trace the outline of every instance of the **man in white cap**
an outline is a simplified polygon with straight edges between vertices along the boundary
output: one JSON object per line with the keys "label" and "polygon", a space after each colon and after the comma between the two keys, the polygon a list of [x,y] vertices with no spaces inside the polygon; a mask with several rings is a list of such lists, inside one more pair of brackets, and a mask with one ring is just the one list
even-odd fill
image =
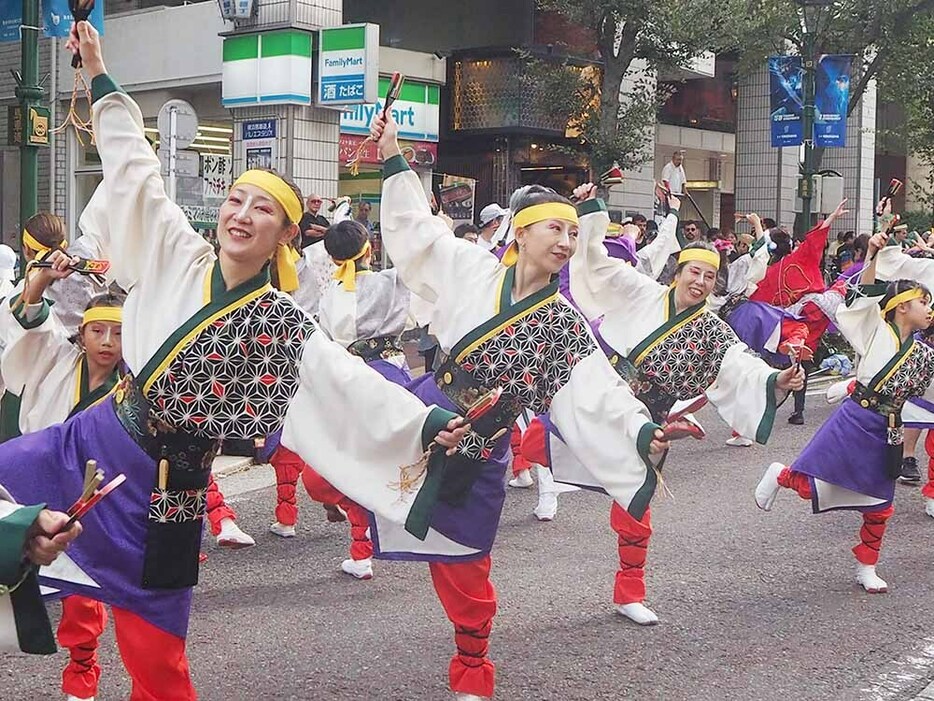
{"label": "man in white cap", "polygon": [[496,203],[491,203],[483,208],[480,213],[478,223],[480,230],[477,245],[486,250],[494,250],[500,242],[495,239],[495,234],[503,219],[509,212]]}

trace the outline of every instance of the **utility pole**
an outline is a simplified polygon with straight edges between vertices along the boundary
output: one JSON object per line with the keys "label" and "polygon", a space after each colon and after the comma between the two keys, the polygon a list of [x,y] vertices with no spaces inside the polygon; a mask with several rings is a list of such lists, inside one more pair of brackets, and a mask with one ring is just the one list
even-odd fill
{"label": "utility pole", "polygon": [[[16,82],[15,95],[19,101],[21,122],[23,126],[20,148],[20,226],[37,212],[38,166],[38,157],[39,147],[33,141],[34,123],[44,92],[39,82],[39,66],[38,43],[41,26],[39,0],[22,0],[21,52],[21,73],[13,72]],[[48,138],[48,124],[46,116],[45,137]]]}

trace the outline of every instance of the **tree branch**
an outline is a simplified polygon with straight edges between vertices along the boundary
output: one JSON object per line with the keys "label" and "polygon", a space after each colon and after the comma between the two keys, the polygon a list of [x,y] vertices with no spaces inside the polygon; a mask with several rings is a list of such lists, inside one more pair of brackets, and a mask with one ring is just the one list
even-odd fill
{"label": "tree branch", "polygon": [[[861,76],[855,87],[851,89],[849,102],[847,110],[847,117],[849,117],[855,110],[869,83],[878,71],[881,65],[883,57],[888,54],[888,49],[886,45],[878,49],[874,57]],[[933,4],[934,0],[931,0]]]}

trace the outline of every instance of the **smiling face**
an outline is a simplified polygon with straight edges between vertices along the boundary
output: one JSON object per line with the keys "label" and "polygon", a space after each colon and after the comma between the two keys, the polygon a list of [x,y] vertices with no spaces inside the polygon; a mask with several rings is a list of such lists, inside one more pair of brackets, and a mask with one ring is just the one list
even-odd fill
{"label": "smiling face", "polygon": [[257,186],[250,184],[241,184],[233,187],[220,209],[218,219],[218,239],[222,253],[230,259],[239,263],[255,265],[258,271],[271,257],[280,243],[284,244],[291,240],[297,232],[297,225],[288,223],[284,209],[272,196]]}
{"label": "smiling face", "polygon": [[81,341],[86,353],[89,366],[112,371],[122,359],[122,327],[120,323],[104,321],[91,321],[83,326],[80,332]]}
{"label": "smiling face", "polygon": [[717,276],[717,269],[712,265],[698,261],[688,261],[675,276],[675,294],[676,306],[682,309],[699,304],[705,300],[713,291]]}
{"label": "smiling face", "polygon": [[519,257],[552,274],[557,273],[569,260],[576,250],[578,239],[578,224],[562,219],[548,219],[517,229],[516,238],[519,245]]}

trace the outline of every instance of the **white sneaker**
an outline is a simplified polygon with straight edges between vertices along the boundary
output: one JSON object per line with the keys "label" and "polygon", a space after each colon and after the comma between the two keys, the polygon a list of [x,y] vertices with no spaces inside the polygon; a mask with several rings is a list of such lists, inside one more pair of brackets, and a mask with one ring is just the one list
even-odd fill
{"label": "white sneaker", "polygon": [[255,540],[239,528],[232,518],[226,518],[221,521],[221,530],[216,539],[218,545],[222,547],[227,547],[233,549],[238,549],[248,547],[255,545]]}
{"label": "white sneaker", "polygon": [[525,469],[520,471],[515,477],[508,482],[510,487],[525,489],[531,487],[534,483],[529,469]]}
{"label": "white sneaker", "polygon": [[934,518],[934,499],[926,498],[925,501],[925,513],[930,517]]}
{"label": "white sneaker", "polygon": [[455,692],[454,697],[455,701],[490,701],[490,697],[484,697],[472,694],[460,692]]}
{"label": "white sneaker", "polygon": [[856,578],[858,583],[869,593],[887,593],[888,589],[887,583],[876,574],[876,566],[870,565],[858,564]]}
{"label": "white sneaker", "polygon": [[644,626],[648,626],[657,624],[659,620],[656,614],[641,602],[619,605],[616,609],[618,613],[639,625]]}
{"label": "white sneaker", "polygon": [[341,564],[341,570],[345,573],[362,580],[370,580],[373,576],[372,561],[371,557],[363,560],[346,559]]}
{"label": "white sneaker", "polygon": [[544,492],[539,495],[539,502],[532,512],[539,521],[551,521],[555,518],[558,506],[557,494],[550,492]]}
{"label": "white sneaker", "polygon": [[778,476],[786,466],[781,463],[775,462],[770,465],[758,484],[755,491],[755,498],[757,506],[764,511],[770,511],[780,488],[778,481]]}
{"label": "white sneaker", "polygon": [[753,445],[754,441],[748,438],[741,436],[734,436],[726,440],[726,445],[732,447],[749,447]]}
{"label": "white sneaker", "polygon": [[274,534],[284,538],[291,538],[296,536],[295,525],[286,525],[277,521],[270,524],[269,531]]}

